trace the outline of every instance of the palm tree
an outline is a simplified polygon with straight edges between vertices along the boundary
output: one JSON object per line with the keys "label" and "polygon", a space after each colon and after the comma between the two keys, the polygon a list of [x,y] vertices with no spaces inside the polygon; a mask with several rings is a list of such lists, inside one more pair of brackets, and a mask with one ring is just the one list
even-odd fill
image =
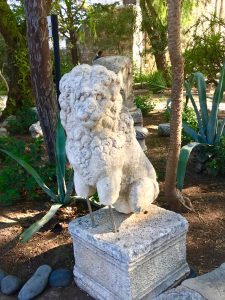
{"label": "palm tree", "polygon": [[55,155],[54,151],[55,137],[55,133],[58,110],[56,98],[54,94],[51,60],[48,39],[47,17],[46,12],[46,0],[25,0],[25,10],[27,26],[27,36],[29,55],[33,93],[36,101],[40,122],[47,148],[50,161],[54,161]]}
{"label": "palm tree", "polygon": [[176,189],[176,184],[177,168],[180,151],[181,143],[182,116],[183,100],[183,83],[184,75],[183,60],[181,52],[181,44],[180,31],[181,27],[180,23],[181,15],[181,4],[182,0],[167,0],[168,8],[168,45],[172,69],[172,78],[173,80],[172,85],[171,98],[172,102],[171,107],[170,138],[169,152],[167,162],[166,168],[165,189],[165,196],[172,210],[179,211],[184,208],[191,209],[191,204],[189,200],[183,197],[181,193]]}

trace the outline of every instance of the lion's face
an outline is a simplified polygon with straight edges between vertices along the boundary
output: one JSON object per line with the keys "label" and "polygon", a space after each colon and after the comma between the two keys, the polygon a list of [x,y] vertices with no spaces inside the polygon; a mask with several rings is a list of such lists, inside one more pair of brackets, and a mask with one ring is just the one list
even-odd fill
{"label": "lion's face", "polygon": [[120,93],[120,83],[116,74],[99,65],[93,67],[86,65],[81,65],[76,67],[62,78],[60,85],[61,94],[59,99],[61,107],[61,119],[66,120],[66,115],[69,116],[66,121],[70,122],[73,119],[81,125],[87,128],[91,128],[97,126],[111,128],[113,127],[116,119],[117,119],[122,107],[122,97]]}
{"label": "lion's face", "polygon": [[[83,126],[90,128],[94,126],[101,121],[103,121],[103,127],[104,125],[104,119],[114,118],[119,109],[117,100],[113,94],[103,88],[101,90],[96,88],[90,89],[85,88],[83,91],[81,88],[80,94],[76,98],[74,105],[75,114]],[[120,94],[116,96],[121,97]]]}

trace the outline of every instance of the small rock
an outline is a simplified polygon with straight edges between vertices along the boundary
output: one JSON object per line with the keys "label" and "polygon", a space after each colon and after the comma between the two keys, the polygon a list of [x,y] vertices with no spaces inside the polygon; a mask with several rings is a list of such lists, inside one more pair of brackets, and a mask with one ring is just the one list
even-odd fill
{"label": "small rock", "polygon": [[170,135],[170,124],[168,123],[162,123],[164,124],[159,124],[158,127],[158,134],[161,136],[165,136],[169,137]]}
{"label": "small rock", "polygon": [[52,272],[49,278],[49,283],[51,287],[65,287],[69,285],[70,285],[71,282],[73,277],[73,274],[71,270],[67,269],[59,268],[61,269],[57,269]]}
{"label": "small rock", "polygon": [[41,128],[39,120],[38,122],[33,124],[29,127],[29,131],[31,132],[31,136],[34,138],[42,137],[43,135],[42,129]]}
{"label": "small rock", "polygon": [[8,136],[8,133],[6,128],[0,127],[0,137]]}
{"label": "small rock", "polygon": [[18,291],[22,285],[22,281],[17,277],[13,275],[9,275],[5,277],[1,280],[1,292],[6,295],[10,295]]}
{"label": "small rock", "polygon": [[43,265],[39,267],[33,275],[24,285],[20,291],[18,295],[18,299],[21,300],[28,300],[32,299],[36,296],[43,292],[48,283],[48,279],[50,274],[52,270],[50,266],[46,265]]}
{"label": "small rock", "polygon": [[0,284],[2,280],[2,279],[8,275],[4,270],[0,269]]}
{"label": "small rock", "polygon": [[9,126],[9,122],[12,121],[16,121],[17,120],[15,115],[11,115],[9,116],[3,121],[2,126],[3,127],[7,128]]}

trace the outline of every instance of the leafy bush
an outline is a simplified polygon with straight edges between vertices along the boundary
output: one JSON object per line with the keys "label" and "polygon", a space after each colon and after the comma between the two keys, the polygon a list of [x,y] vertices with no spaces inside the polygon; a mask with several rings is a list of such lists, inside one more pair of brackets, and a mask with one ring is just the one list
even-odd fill
{"label": "leafy bush", "polygon": [[33,109],[29,108],[25,108],[17,112],[16,117],[16,119],[13,118],[9,120],[8,125],[8,129],[10,133],[17,134],[24,134],[29,132],[29,128],[32,124],[37,122],[38,120],[37,114],[36,113]]}
{"label": "leafy bush", "polygon": [[149,89],[155,93],[157,93],[161,92],[167,88],[167,83],[162,73],[163,72],[157,71],[147,74],[148,73],[134,73],[134,82],[137,83],[144,83],[148,85]]}
{"label": "leafy bush", "polygon": [[[27,200],[32,200],[44,196],[42,192],[38,187],[34,179],[21,167],[17,164],[10,158],[1,153],[0,154],[0,162],[1,166],[0,171],[0,203],[4,205],[11,205],[13,202],[26,199]],[[33,143],[27,144],[23,141],[8,137],[0,137],[0,147],[20,157],[28,163],[33,165],[39,172],[43,174],[45,181],[49,183],[55,180],[55,170],[54,166],[50,165],[46,162],[42,160],[43,154],[43,141],[40,139],[36,139]]]}
{"label": "leafy bush", "polygon": [[149,99],[149,95],[144,95],[146,96],[136,96],[135,99],[135,103],[138,109],[139,108],[140,108],[142,112],[143,116],[147,115],[149,112],[153,110],[155,105],[153,104],[155,103],[150,103]]}
{"label": "leafy bush", "polygon": [[147,82],[150,90],[154,92],[154,93],[158,93],[161,92],[167,88],[167,83],[164,77],[163,76],[162,72],[158,71],[156,71],[150,74],[149,75]]}
{"label": "leafy bush", "polygon": [[198,19],[196,23],[192,28],[194,31],[191,39],[184,53],[185,65],[185,72],[186,76],[190,76],[193,73],[199,70],[206,76],[209,81],[213,81],[216,77],[222,67],[225,55],[225,22],[221,19],[214,15],[210,17],[204,16]]}
{"label": "leafy bush", "polygon": [[[190,107],[186,106],[185,107],[182,114],[182,121],[184,121],[187,125],[191,127],[195,130],[197,131],[198,129],[198,125],[196,115],[194,109]],[[191,142],[192,140],[193,142],[193,138],[182,129],[182,134],[181,138],[182,142],[183,145]],[[164,116],[167,122],[171,121],[170,120],[170,109],[169,111],[168,109],[164,111]]]}
{"label": "leafy bush", "polygon": [[210,160],[207,165],[211,172],[211,174],[215,175],[222,174],[220,175],[225,175],[225,136],[221,137],[220,142],[217,146],[213,147],[212,152],[212,156]]}
{"label": "leafy bush", "polygon": [[[193,108],[186,106],[183,111],[182,116],[182,121],[184,121],[187,125],[191,127],[196,131],[198,130],[198,124],[195,112]],[[186,144],[191,142],[192,141],[193,141],[192,137],[188,134],[182,129],[182,144]]]}

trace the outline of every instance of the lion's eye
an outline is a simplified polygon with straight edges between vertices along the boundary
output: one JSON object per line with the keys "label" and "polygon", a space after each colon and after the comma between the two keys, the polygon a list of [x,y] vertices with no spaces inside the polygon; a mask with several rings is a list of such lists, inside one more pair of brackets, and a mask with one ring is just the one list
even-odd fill
{"label": "lion's eye", "polygon": [[102,96],[101,95],[97,95],[96,98],[96,100],[101,100],[102,98]]}
{"label": "lion's eye", "polygon": [[79,98],[80,101],[84,101],[84,95],[81,95]]}

